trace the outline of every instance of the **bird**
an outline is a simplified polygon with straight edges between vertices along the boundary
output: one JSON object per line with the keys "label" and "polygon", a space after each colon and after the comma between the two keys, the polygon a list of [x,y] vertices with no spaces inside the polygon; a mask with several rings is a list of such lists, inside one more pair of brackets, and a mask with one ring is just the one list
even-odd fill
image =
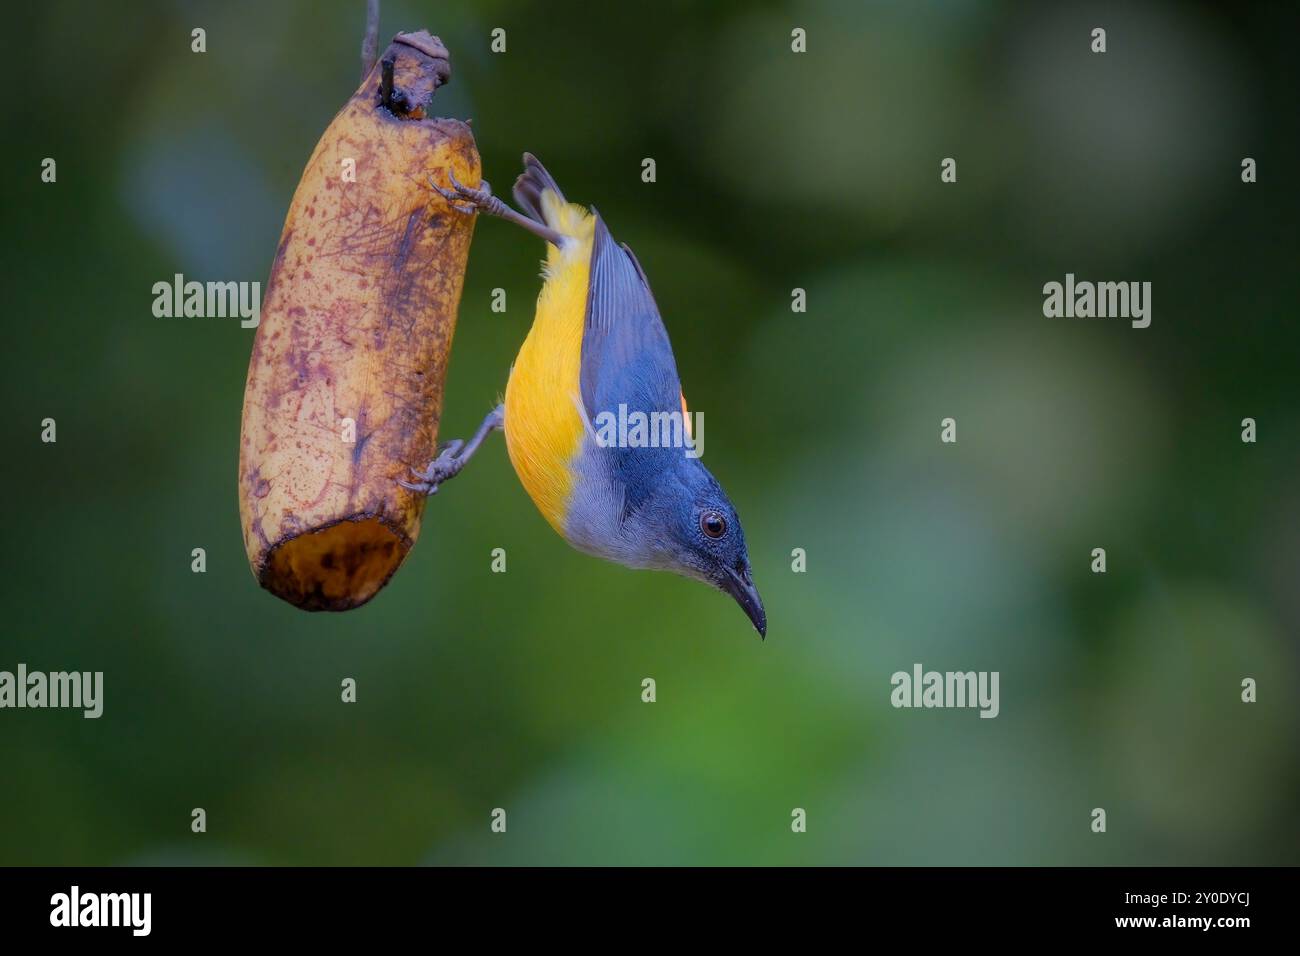
{"label": "bird", "polygon": [[[533,323],[510,370],[504,397],[469,439],[448,442],[424,469],[410,468],[415,481],[398,480],[403,487],[430,495],[462,470],[490,433],[502,429],[511,462],[526,492],[553,529],[579,551],[632,568],[666,570],[706,583],[734,598],[762,638],[767,630],[766,612],[756,586],[740,518],[720,484],[691,450],[690,419],[669,338],[646,275],[630,248],[615,241],[598,210],[567,201],[550,172],[530,153],[523,154],[524,169],[511,190],[521,213],[495,196],[486,180],[477,187],[464,186],[449,173],[450,188],[428,180],[459,215],[487,214],[513,222],[546,241],[547,251]],[[637,412],[660,424],[680,415],[684,448],[635,439],[634,431],[604,428],[620,415],[633,422]]]}

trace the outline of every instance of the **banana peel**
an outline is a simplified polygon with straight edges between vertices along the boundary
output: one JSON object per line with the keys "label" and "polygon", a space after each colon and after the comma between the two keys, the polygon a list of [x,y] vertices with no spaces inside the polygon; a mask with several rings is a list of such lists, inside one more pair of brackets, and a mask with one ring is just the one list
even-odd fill
{"label": "banana peel", "polygon": [[387,583],[418,538],[425,497],[396,483],[435,456],[445,377],[475,218],[457,213],[428,183],[480,182],[480,161],[469,125],[454,119],[428,118],[424,112],[436,89],[450,78],[449,53],[437,38],[422,32],[397,35],[320,138],[293,196],[273,263],[245,386],[239,467],[239,502],[245,548],[254,576],[268,591],[302,609],[344,611],[365,604]]}

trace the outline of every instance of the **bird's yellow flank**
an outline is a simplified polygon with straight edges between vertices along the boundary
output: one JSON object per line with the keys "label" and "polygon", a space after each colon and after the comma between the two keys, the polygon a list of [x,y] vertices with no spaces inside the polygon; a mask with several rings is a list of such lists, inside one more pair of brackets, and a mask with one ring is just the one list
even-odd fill
{"label": "bird's yellow flank", "polygon": [[512,368],[505,393],[505,437],[510,458],[522,484],[544,517],[561,535],[574,479],[571,462],[580,445],[584,430],[579,383],[581,355],[595,219],[584,206],[561,202],[551,189],[542,194],[543,214],[547,225],[573,240],[562,249],[550,244],[543,270],[544,284],[539,295],[534,322]]}

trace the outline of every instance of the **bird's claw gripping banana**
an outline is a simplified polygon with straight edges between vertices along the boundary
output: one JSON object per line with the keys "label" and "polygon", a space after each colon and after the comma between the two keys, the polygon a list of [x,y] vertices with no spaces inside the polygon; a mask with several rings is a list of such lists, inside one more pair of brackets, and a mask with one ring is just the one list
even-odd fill
{"label": "bird's claw gripping banana", "polygon": [[499,405],[487,415],[474,434],[468,441],[457,439],[448,443],[439,454],[423,471],[412,468],[411,472],[419,481],[412,484],[399,479],[398,483],[408,489],[430,495],[435,494],[442,483],[459,474],[490,433],[504,427],[504,407]]}
{"label": "bird's claw gripping banana", "polygon": [[422,470],[411,468],[411,475],[418,480],[412,483],[399,478],[398,484],[407,489],[429,495],[435,494],[442,483],[458,474],[465,462],[458,457],[465,444],[463,440],[457,439],[447,444],[433,460]]}
{"label": "bird's claw gripping banana", "polygon": [[[483,179],[479,188],[465,186],[456,179],[454,173],[448,173],[453,189],[448,190],[430,179],[430,184],[456,211],[466,215],[482,213],[494,216],[514,223],[557,246],[564,247],[571,244],[571,239],[560,232],[548,227],[543,223],[520,213],[492,194],[490,184]],[[456,204],[460,202],[468,203],[471,208],[467,209]]]}
{"label": "bird's claw gripping banana", "polygon": [[[433,178],[429,177],[429,185],[443,197],[456,211],[466,215],[473,215],[481,211],[490,214],[499,214],[495,208],[501,206],[500,200],[492,195],[490,183],[486,180],[482,180],[478,188],[467,187],[457,180],[454,173],[448,173],[453,189],[448,189],[439,185]],[[458,204],[467,203],[468,207]],[[492,206],[495,201],[496,207]]]}

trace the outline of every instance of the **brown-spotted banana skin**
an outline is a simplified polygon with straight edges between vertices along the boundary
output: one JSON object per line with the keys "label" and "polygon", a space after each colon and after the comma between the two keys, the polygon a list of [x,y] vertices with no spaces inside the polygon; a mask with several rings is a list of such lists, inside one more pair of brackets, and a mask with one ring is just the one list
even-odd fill
{"label": "brown-spotted banana skin", "polygon": [[[253,573],[265,589],[307,610],[345,610],[364,604],[388,581],[418,537],[425,498],[396,483],[434,458],[446,371],[474,222],[473,217],[454,212],[427,181],[430,176],[446,187],[451,174],[467,185],[480,182],[480,161],[469,127],[457,120],[401,118],[378,105],[379,63],[322,135],[294,194],[272,268],[248,372],[241,435],[239,492],[244,541]],[[399,80],[428,74],[427,54],[394,42]],[[343,181],[344,159],[355,160],[355,182]],[[355,422],[355,441],[348,443],[345,418]]]}

